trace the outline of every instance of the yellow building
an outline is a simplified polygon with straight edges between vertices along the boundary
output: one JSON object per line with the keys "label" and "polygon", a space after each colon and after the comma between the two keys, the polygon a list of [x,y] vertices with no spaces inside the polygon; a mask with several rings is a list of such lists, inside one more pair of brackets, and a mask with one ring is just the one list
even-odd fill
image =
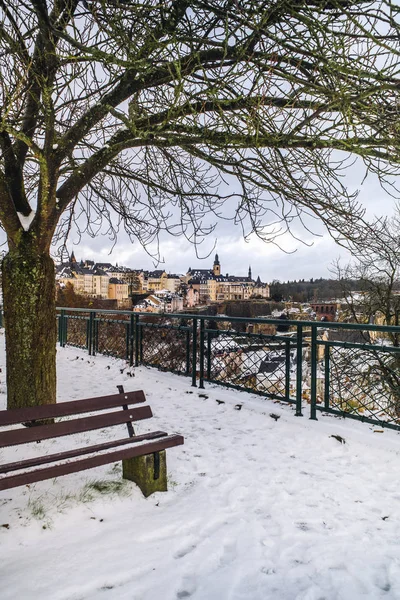
{"label": "yellow building", "polygon": [[165,289],[172,293],[177,293],[182,283],[182,278],[178,275],[172,274],[168,274],[164,280],[164,286],[166,286],[162,289]]}
{"label": "yellow building", "polygon": [[109,277],[103,271],[96,269],[92,271],[78,267],[76,270],[66,269],[57,277],[58,282],[61,284],[71,283],[76,293],[80,294],[104,299],[108,299],[108,289]]}
{"label": "yellow building", "polygon": [[110,278],[108,285],[108,298],[117,300],[118,305],[122,304],[126,304],[126,302],[129,298],[129,288],[128,284],[116,278]]}
{"label": "yellow building", "polygon": [[167,273],[162,270],[155,270],[148,272],[144,272],[143,282],[142,286],[144,291],[159,291],[165,289],[165,285],[167,277]]}
{"label": "yellow building", "polygon": [[108,289],[109,277],[105,271],[94,264],[83,263],[82,260],[79,264],[75,258],[73,251],[69,262],[63,264],[58,267],[56,275],[57,281],[61,284],[71,283],[76,293],[92,297],[104,299],[108,299]]}

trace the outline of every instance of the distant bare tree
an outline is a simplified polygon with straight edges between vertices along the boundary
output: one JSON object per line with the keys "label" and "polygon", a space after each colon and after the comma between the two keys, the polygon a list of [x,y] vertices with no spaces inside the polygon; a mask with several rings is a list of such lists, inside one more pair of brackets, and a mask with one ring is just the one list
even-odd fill
{"label": "distant bare tree", "polygon": [[55,402],[55,350],[56,346],[54,268],[50,255],[51,244],[63,241],[73,226],[94,236],[105,223],[112,239],[121,227],[146,246],[164,230],[196,242],[213,230],[215,219],[229,217],[242,224],[244,235],[252,233],[274,240],[307,213],[317,216],[341,238],[348,236],[352,224],[364,214],[354,195],[348,193],[341,176],[357,155],[385,186],[399,169],[399,47],[398,4],[391,0],[372,2],[357,0],[147,0],[0,0],[0,153],[0,220],[7,234],[9,252],[2,263],[7,351],[8,407]]}
{"label": "distant bare tree", "polygon": [[[352,242],[348,245],[354,259],[349,264],[342,266],[339,260],[335,262],[334,269],[341,288],[345,315],[350,320],[360,323],[373,323],[399,326],[400,322],[400,212],[398,207],[393,217],[380,219],[370,226],[360,227],[360,238],[356,243]],[[394,346],[400,346],[400,334],[390,332],[385,334]]]}
{"label": "distant bare tree", "polygon": [[[400,211],[398,207],[393,218],[380,219],[372,226],[364,227],[357,243],[350,243],[350,249],[353,255],[353,261],[343,267],[338,260],[334,268],[342,288],[342,296],[343,312],[346,319],[361,324],[371,323],[400,326]],[[392,411],[396,418],[400,418],[400,352],[394,351],[390,353],[379,351],[379,347],[371,345],[371,350],[344,353],[336,363],[336,370],[339,378],[343,379],[346,374],[349,381],[363,389],[364,395],[375,398],[380,395],[386,398],[385,402],[392,406]],[[400,334],[394,331],[380,334],[388,344],[396,348],[400,346]],[[370,344],[370,332],[363,333],[366,344]],[[358,289],[354,291],[354,281],[358,281]]]}
{"label": "distant bare tree", "polygon": [[136,271],[131,270],[127,270],[122,276],[122,278],[128,285],[128,291],[129,295],[132,295],[132,293],[137,292],[141,289],[141,286],[140,279]]}

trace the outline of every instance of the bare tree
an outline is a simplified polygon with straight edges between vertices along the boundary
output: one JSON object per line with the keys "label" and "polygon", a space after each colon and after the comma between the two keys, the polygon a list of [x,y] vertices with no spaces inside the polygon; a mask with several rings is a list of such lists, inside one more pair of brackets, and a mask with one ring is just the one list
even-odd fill
{"label": "bare tree", "polygon": [[[337,260],[334,269],[342,291],[344,316],[349,320],[359,323],[371,323],[400,326],[400,210],[397,206],[394,217],[378,219],[374,224],[364,226],[359,228],[359,238],[357,242],[349,242],[349,248],[353,257],[353,261],[344,266]],[[394,346],[400,346],[400,335],[395,332],[387,332],[386,336]]]}
{"label": "bare tree", "polygon": [[361,207],[342,182],[344,171],[356,155],[387,185],[398,171],[399,153],[398,93],[399,85],[398,5],[394,1],[335,0],[147,0],[0,0],[1,111],[0,126],[0,220],[7,234],[9,251],[3,262],[3,276],[7,353],[8,406],[13,407],[55,402],[55,316],[54,269],[50,254],[51,244],[62,241],[73,226],[94,236],[105,222],[112,238],[121,227],[146,246],[162,229],[196,242],[213,230],[215,218],[229,218],[242,225],[244,234],[255,233],[264,239],[278,239],[294,220],[309,214],[319,217],[340,239],[347,236],[353,222],[364,215]]}
{"label": "bare tree", "polygon": [[[335,271],[342,288],[343,304],[342,308],[345,319],[362,324],[371,323],[400,326],[400,211],[398,206],[394,217],[379,219],[374,225],[361,228],[362,233],[356,243],[350,243],[349,248],[353,255],[353,261],[343,267],[338,260],[335,265]],[[400,416],[400,351],[396,351],[400,344],[400,334],[395,330],[380,334],[387,346],[393,346],[393,351],[388,352],[373,344],[368,331],[361,332],[366,345],[371,344],[368,349],[363,348],[344,351],[336,357],[334,373],[337,381],[345,379],[350,383],[344,386],[346,395],[350,398],[349,389],[353,391],[351,385],[362,391],[363,398],[374,399],[380,409],[384,407],[387,412],[397,420]],[[357,289],[353,288],[357,281]]]}

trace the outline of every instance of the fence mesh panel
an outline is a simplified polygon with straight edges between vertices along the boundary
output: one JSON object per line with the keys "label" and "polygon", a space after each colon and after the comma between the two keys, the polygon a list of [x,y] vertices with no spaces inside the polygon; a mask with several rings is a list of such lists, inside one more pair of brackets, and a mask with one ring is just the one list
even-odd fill
{"label": "fence mesh panel", "polygon": [[282,341],[271,335],[240,333],[228,330],[223,332],[206,332],[207,342],[207,357],[206,378],[214,382],[232,385],[283,400],[293,401],[295,390],[296,352],[293,340]]}
{"label": "fence mesh panel", "polygon": [[160,317],[156,320],[149,317],[141,322],[140,327],[140,362],[145,365],[157,367],[159,369],[181,374],[190,374],[192,366],[192,336],[190,322],[181,323],[179,319],[172,319],[168,317]]}
{"label": "fence mesh panel", "polygon": [[107,355],[126,359],[129,358],[129,337],[130,333],[128,320],[110,319],[97,318],[95,322],[95,330],[96,352]]}
{"label": "fence mesh panel", "polygon": [[329,350],[329,403],[327,407],[334,411],[371,419],[379,423],[399,426],[400,422],[400,353],[394,348],[392,352],[382,351],[377,348],[366,349],[362,348],[347,348],[331,346]]}
{"label": "fence mesh panel", "polygon": [[87,348],[87,341],[88,325],[89,319],[87,316],[75,315],[68,315],[67,322],[67,330],[66,343],[72,346],[82,348]]}

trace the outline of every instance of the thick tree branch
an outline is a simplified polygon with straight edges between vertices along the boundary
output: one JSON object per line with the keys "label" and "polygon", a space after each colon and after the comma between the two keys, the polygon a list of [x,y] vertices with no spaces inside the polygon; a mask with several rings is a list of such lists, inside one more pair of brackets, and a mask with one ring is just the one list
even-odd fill
{"label": "thick tree branch", "polygon": [[22,227],[17,215],[9,187],[4,173],[0,171],[0,220],[7,234],[9,240],[15,242],[16,238],[22,231]]}
{"label": "thick tree branch", "polygon": [[30,215],[31,209],[25,194],[23,177],[23,173],[21,168],[15,157],[10,137],[7,132],[4,130],[0,132],[0,146],[5,167],[4,176],[5,179],[8,183],[8,188],[14,205],[16,210],[26,216]]}

